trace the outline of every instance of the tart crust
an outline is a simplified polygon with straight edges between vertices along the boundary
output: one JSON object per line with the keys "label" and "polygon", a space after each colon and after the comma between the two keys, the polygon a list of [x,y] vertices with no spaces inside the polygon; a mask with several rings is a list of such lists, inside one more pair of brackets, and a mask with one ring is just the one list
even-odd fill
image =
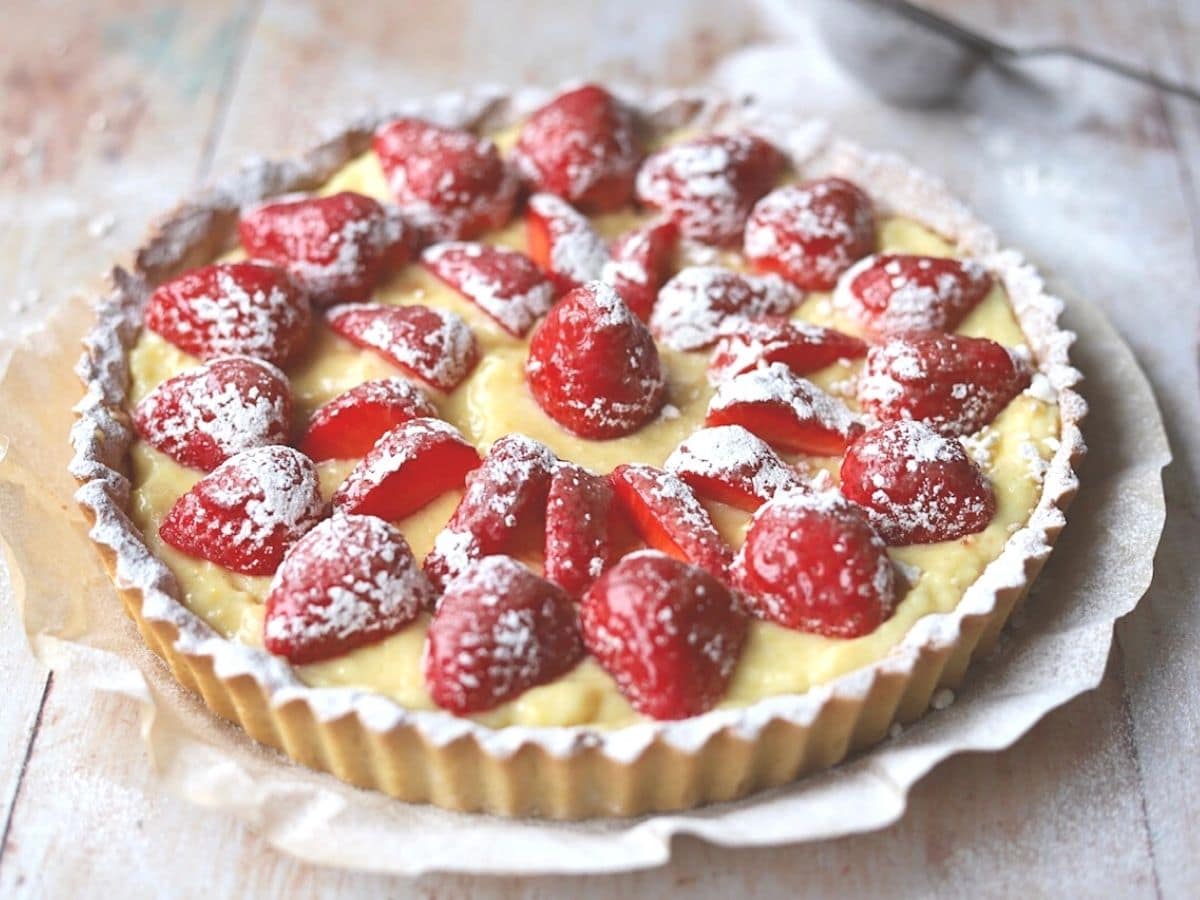
{"label": "tart crust", "polygon": [[71,435],[78,501],[91,523],[91,533],[128,613],[153,651],[167,662],[177,680],[200,695],[214,712],[305,765],[410,802],[425,802],[456,810],[573,819],[685,809],[741,797],[831,765],[883,739],[893,721],[909,722],[923,715],[937,689],[959,685],[971,660],[988,652],[1050,553],[1078,487],[1076,469],[1085,452],[1080,426],[1087,410],[1067,354],[1075,336],[1057,325],[1062,306],[1018,253],[998,248],[996,237],[937,181],[896,156],[873,153],[829,135],[821,123],[765,116],[752,107],[695,95],[658,95],[639,104],[652,130],[749,126],[775,140],[805,174],[841,174],[863,185],[881,209],[915,219],[984,263],[1004,282],[1016,317],[1060,407],[1060,443],[1049,463],[1037,507],[951,612],[926,615],[885,658],[803,693],[767,698],[742,709],[720,709],[682,721],[641,723],[620,728],[511,726],[494,729],[446,713],[410,710],[381,695],[348,688],[314,688],[304,685],[285,662],[255,648],[222,638],[180,602],[175,576],[149,549],[130,516],[129,448],[134,437],[124,405],[129,384],[128,355],[140,328],[142,309],[151,287],[234,246],[239,210],[273,195],[315,189],[352,158],[368,149],[375,126],[400,114],[421,116],[448,124],[494,128],[510,124],[548,98],[543,91],[515,95],[451,95],[360,121],[292,163],[256,162],[168,214],[136,254],[131,268],[112,271],[112,292],[102,300],[77,371],[87,387]]}

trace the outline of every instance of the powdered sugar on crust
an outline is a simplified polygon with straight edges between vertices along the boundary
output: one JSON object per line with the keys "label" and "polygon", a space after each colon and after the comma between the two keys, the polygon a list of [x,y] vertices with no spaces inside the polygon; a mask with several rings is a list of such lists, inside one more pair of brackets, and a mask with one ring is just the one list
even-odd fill
{"label": "powdered sugar on crust", "polygon": [[817,385],[795,374],[782,363],[773,364],[743,373],[721,384],[708,407],[709,414],[744,405],[770,404],[789,407],[799,422],[814,422],[844,437],[850,436],[860,424],[859,418],[844,404],[820,389]]}
{"label": "powdered sugar on crust", "polygon": [[692,266],[682,270],[668,281],[661,289],[650,320],[650,327],[657,339],[673,349],[685,351],[699,349],[715,341],[722,325],[729,316],[737,315],[752,318],[765,315],[785,315],[801,303],[805,295],[797,288],[775,275],[757,276],[739,273],[716,266]]}
{"label": "powdered sugar on crust", "polygon": [[562,198],[548,193],[536,193],[528,199],[529,210],[547,224],[550,242],[550,268],[553,273],[576,285],[599,279],[608,260],[608,249],[587,218]]}
{"label": "powdered sugar on crust", "polygon": [[798,475],[763,441],[742,426],[728,425],[701,429],[688,436],[666,460],[665,469],[694,484],[697,479],[717,481],[731,486],[762,501],[770,500],[780,491],[797,487],[800,483]]}
{"label": "powdered sugar on crust", "polygon": [[522,336],[531,328],[535,321],[548,311],[554,300],[554,289],[530,258],[516,251],[476,243],[455,241],[437,244],[423,251],[422,261],[441,279],[462,293],[513,335]]}

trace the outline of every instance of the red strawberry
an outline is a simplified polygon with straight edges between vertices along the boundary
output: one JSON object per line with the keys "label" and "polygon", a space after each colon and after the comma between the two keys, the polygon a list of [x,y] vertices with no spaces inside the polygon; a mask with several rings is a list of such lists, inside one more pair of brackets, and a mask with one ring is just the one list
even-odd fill
{"label": "red strawberry", "polygon": [[428,241],[468,239],[507,223],[512,216],[518,187],[518,179],[502,160],[494,144],[465,130],[444,127],[417,119],[403,118],[384,126],[375,135],[373,145],[400,211],[406,219],[419,227]]}
{"label": "red strawberry", "polygon": [[926,422],[942,433],[950,435],[971,434],[988,424],[1030,383],[1031,373],[1024,359],[1017,359],[1003,346],[991,340],[933,332],[903,334],[870,349],[865,371],[858,387],[858,398],[864,409],[883,421],[914,419]]}
{"label": "red strawberry", "polygon": [[287,550],[322,518],[326,508],[319,491],[316,468],[308,458],[288,446],[269,446],[249,450],[228,459],[176,500],[158,529],[162,541],[188,555],[205,559],[238,573],[249,575],[270,575],[277,569]]}
{"label": "red strawberry", "polygon": [[223,357],[169,379],[158,386],[139,403],[133,414],[133,420],[141,438],[182,465],[208,471],[242,450],[288,442],[292,400],[289,383],[282,372],[269,363],[249,357]]}
{"label": "red strawberry", "polygon": [[464,571],[469,564],[485,556],[505,552],[522,523],[530,517],[543,515],[552,475],[557,465],[557,459],[545,446],[523,435],[513,433],[502,437],[493,444],[480,467],[467,478],[465,493],[448,523],[438,536],[424,564],[425,570],[435,584],[441,586]]}
{"label": "red strawberry", "polygon": [[759,509],[753,519],[735,563],[735,573],[747,607],[755,616],[788,628],[836,638],[855,638],[872,632],[893,613],[896,604],[895,573],[883,540],[877,535],[863,511],[834,492],[820,493],[783,493]]}
{"label": "red strawberry", "polygon": [[625,233],[615,241],[610,249],[610,259],[602,269],[601,280],[613,286],[632,311],[644,322],[649,320],[659,290],[670,276],[679,239],[679,229],[670,219],[660,219]]}
{"label": "red strawberry", "polygon": [[247,262],[210,265],[189,271],[159,286],[150,296],[144,314],[145,326],[187,353],[205,359],[230,355],[252,356],[282,366],[294,358],[307,341],[311,315],[308,301],[283,271],[273,266]]}
{"label": "red strawberry", "polygon": [[665,462],[666,469],[678,476],[700,495],[746,510],[753,510],[782,490],[798,487],[801,482],[795,471],[780,459],[770,446],[741,426],[728,425],[698,430],[687,437]]}
{"label": "red strawberry", "polygon": [[550,193],[538,193],[529,198],[526,216],[527,242],[531,258],[549,275],[559,293],[571,290],[586,282],[599,279],[603,268],[608,259],[607,248],[586,217],[561,198]]}
{"label": "red strawberry", "polygon": [[838,306],[847,310],[873,335],[886,335],[909,331],[949,331],[957,328],[963,318],[981,302],[991,289],[994,279],[980,263],[971,260],[892,254],[868,256],[853,267],[840,279],[834,300]]}
{"label": "red strawberry", "polygon": [[401,631],[436,600],[436,592],[419,568],[403,535],[393,526],[374,516],[336,516],[317,525],[293,546],[275,574],[265,603],[264,646],[268,651],[298,665],[328,660]]}
{"label": "red strawberry", "polygon": [[374,350],[405,371],[440,391],[449,392],[455,389],[476,365],[480,354],[473,334],[461,317],[447,310],[416,305],[402,306],[371,304],[346,304],[329,309],[325,321],[333,331],[357,346]]}
{"label": "red strawberry", "polygon": [[638,199],[644,204],[661,210],[678,225],[684,237],[716,245],[734,245],[740,240],[747,217],[756,201],[770,190],[786,166],[786,159],[775,147],[763,139],[747,133],[708,135],[665,148],[646,159],[638,174],[636,184]]}
{"label": "red strawberry", "polygon": [[586,438],[603,439],[626,435],[636,430],[657,414],[665,399],[666,383],[658,353],[650,334],[610,286],[597,282],[572,291],[559,301],[532,335],[526,369],[529,386],[541,409],[567,430]]}
{"label": "red strawberry", "polygon": [[694,266],[683,269],[666,283],[660,291],[650,319],[650,327],[656,338],[673,349],[686,351],[703,348],[717,340],[720,327],[731,316],[757,317],[771,314],[786,315],[803,300],[803,293],[777,276],[753,276],[718,267]]}
{"label": "red strawberry", "polygon": [[526,178],[539,190],[562,196],[571,203],[591,211],[614,211],[625,205],[631,198],[636,170],[642,154],[631,112],[601,87],[589,84],[560,94],[532,114],[523,125],[514,154],[514,161]]}
{"label": "red strawberry", "polygon": [[597,580],[584,596],[580,612],[584,643],[593,656],[614,677],[620,690],[638,712],[656,719],[680,719],[706,712],[723,698],[745,642],[748,625],[726,585],[705,571],[652,550],[629,554]]}
{"label": "red strawberry", "polygon": [[465,242],[445,242],[425,249],[421,260],[429,271],[466,297],[498,323],[507,332],[517,337],[523,337],[536,320],[550,309],[555,297],[554,287],[533,260],[521,253],[501,247]]}
{"label": "red strawberry", "polygon": [[238,228],[242,245],[250,256],[266,260],[286,269],[293,281],[307,293],[311,301],[322,306],[337,302],[366,301],[383,275],[408,261],[410,239],[403,220],[371,198],[351,191],[324,197],[287,198],[262,205],[244,214]]}
{"label": "red strawberry", "polygon": [[619,505],[637,532],[648,545],[673,557],[691,562],[720,578],[726,578],[732,557],[732,551],[714,525],[708,512],[685,482],[674,474],[643,464],[619,465],[609,476]]}
{"label": "red strawberry", "polygon": [[573,601],[561,588],[536,575],[508,556],[489,556],[472,564],[446,587],[429,627],[423,665],[425,682],[436,705],[458,715],[483,712],[516,698],[529,689],[555,680],[573,669],[584,653]]}
{"label": "red strawberry", "polygon": [[862,429],[852,411],[812,383],[794,374],[783,363],[773,363],[768,366],[743,373],[720,385],[709,406],[705,424],[710,426],[732,424],[741,425],[771,444],[792,451],[820,455],[840,455],[845,449],[848,440]]}
{"label": "red strawberry", "polygon": [[944,437],[923,423],[904,420],[878,426],[862,434],[849,446],[841,467],[841,493],[866,508],[876,528],[890,545],[935,543],[960,538],[986,529],[996,511],[996,500],[988,481],[967,456],[958,439]]}
{"label": "red strawberry", "polygon": [[350,514],[373,515],[393,521],[412,515],[446,492],[460,488],[469,472],[481,465],[478,453],[453,426],[439,419],[417,418],[400,424],[383,435],[334,493],[332,503],[335,511]]}
{"label": "red strawberry", "polygon": [[715,385],[758,367],[762,363],[782,363],[799,376],[820,370],[839,361],[854,359],[865,355],[868,347],[863,341],[830,328],[777,316],[765,316],[754,320],[730,316],[720,327],[719,336],[708,366],[709,381]]}
{"label": "red strawberry", "polygon": [[607,480],[574,464],[560,463],[551,479],[546,509],[545,554],[544,571],[545,577],[560,585],[573,596],[579,596],[601,573],[609,562],[613,547],[611,539],[613,492]]}
{"label": "red strawberry", "polygon": [[857,186],[841,178],[831,177],[779,188],[762,198],[755,206],[746,223],[744,249],[746,255],[760,270],[778,273],[805,290],[832,290],[840,277],[854,262],[873,251],[876,241],[874,212],[870,198]]}
{"label": "red strawberry", "polygon": [[415,418],[435,418],[438,411],[417,387],[404,378],[394,377],[361,383],[322,406],[313,415],[299,445],[301,450],[315,461],[356,458],[366,455],[384,433],[401,424]]}

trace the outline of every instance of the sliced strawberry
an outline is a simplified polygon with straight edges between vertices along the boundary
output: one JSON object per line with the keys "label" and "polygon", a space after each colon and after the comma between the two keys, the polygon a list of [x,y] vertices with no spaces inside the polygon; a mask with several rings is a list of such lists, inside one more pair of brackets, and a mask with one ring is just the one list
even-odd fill
{"label": "sliced strawberry", "polygon": [[674,258],[679,239],[679,229],[672,220],[663,218],[627,232],[615,240],[610,250],[610,259],[602,269],[601,280],[613,286],[632,311],[644,322],[649,320],[659,290],[670,276],[674,265]]}
{"label": "sliced strawberry", "polygon": [[282,366],[295,357],[307,340],[311,317],[308,300],[281,269],[259,263],[239,262],[210,265],[189,271],[159,286],[150,296],[144,314],[145,326],[185,352],[204,359],[230,355],[252,356]]}
{"label": "sliced strawberry", "polygon": [[611,287],[597,282],[572,291],[557,303],[532,336],[526,368],[529,387],[543,411],[566,429],[585,438],[602,439],[623,436],[636,430],[657,414],[665,399],[666,383],[659,356],[651,335]]}
{"label": "sliced strawberry", "polygon": [[753,519],[735,563],[735,577],[744,594],[743,602],[753,615],[788,628],[835,638],[855,638],[872,632],[893,613],[896,604],[895,571],[884,544],[861,509],[832,491],[823,493],[793,492],[782,494],[760,508]]}
{"label": "sliced strawberry", "polygon": [[708,512],[687,484],[676,475],[645,464],[619,465],[609,476],[618,503],[637,532],[648,545],[669,555],[693,563],[720,578],[726,578],[732,557],[732,550],[717,530]]}
{"label": "sliced strawberry", "polygon": [[383,126],[375,135],[373,146],[400,211],[405,218],[420,228],[426,242],[468,239],[507,223],[513,214],[519,180],[503,161],[494,143],[465,130],[445,127],[417,119],[403,118]]}
{"label": "sliced strawberry", "polygon": [[744,253],[760,270],[778,273],[805,290],[832,290],[840,276],[856,261],[874,251],[876,240],[874,211],[870,198],[854,184],[841,178],[831,177],[779,188],[762,198],[755,206],[746,223]]}
{"label": "sliced strawberry", "polygon": [[786,158],[773,145],[759,137],[744,132],[732,134],[712,134],[667,147],[646,159],[638,174],[636,184],[638,199],[644,204],[660,210],[677,224],[684,237],[720,246],[733,245],[740,240],[747,217],[756,201],[770,190],[786,166]]}
{"label": "sliced strawberry", "polygon": [[703,348],[717,340],[720,327],[731,316],[755,317],[787,314],[803,300],[804,293],[777,276],[753,276],[714,266],[692,266],[682,270],[667,282],[660,291],[650,319],[650,327],[656,338],[673,349],[685,351]]}
{"label": "sliced strawberry", "polygon": [[301,450],[316,462],[332,459],[346,459],[364,457],[384,433],[403,423],[415,418],[436,418],[437,410],[420,389],[404,378],[395,377],[365,382],[352,388],[318,409],[313,415],[299,445]]}
{"label": "sliced strawberry", "polygon": [[779,491],[799,487],[801,482],[797,474],[764,441],[737,424],[700,429],[687,437],[665,462],[666,469],[681,478],[700,495],[746,510],[755,510]]}
{"label": "sliced strawberry", "polygon": [[392,363],[438,390],[448,392],[454,390],[477,364],[479,353],[473,333],[461,317],[447,310],[419,305],[399,306],[372,304],[346,304],[329,309],[325,320],[331,329],[357,346],[377,351]]}
{"label": "sliced strawberry", "polygon": [[1023,359],[1015,358],[1005,347],[991,340],[932,332],[903,334],[872,348],[868,354],[865,372],[858,385],[858,399],[863,408],[880,420],[916,419],[927,423],[943,434],[954,435],[970,434],[989,424],[1031,381],[1031,371]]}
{"label": "sliced strawberry", "polygon": [[425,682],[433,701],[440,707],[458,715],[484,712],[515,698],[531,688],[554,681],[574,668],[584,653],[573,601],[560,587],[536,575],[508,556],[489,556],[471,564],[446,587],[429,627],[423,663]]}
{"label": "sliced strawberry", "polygon": [[189,555],[204,559],[238,573],[249,575],[270,575],[277,569],[287,550],[322,518],[326,508],[319,491],[316,468],[308,458],[288,446],[269,446],[249,450],[228,459],[176,500],[159,527],[159,535],[165,543]]}
{"label": "sliced strawberry", "polygon": [[573,596],[579,596],[599,576],[609,563],[613,549],[611,535],[612,530],[613,492],[607,480],[576,465],[560,462],[551,480],[546,510],[545,552],[544,571],[546,577],[561,586]]}
{"label": "sliced strawberry", "polygon": [[631,198],[635,176],[642,153],[631,111],[602,88],[589,84],[560,94],[532,114],[523,125],[514,154],[514,161],[524,176],[539,190],[563,197],[571,203],[590,211],[614,211],[625,205]]}
{"label": "sliced strawberry", "polygon": [[462,487],[468,473],[480,465],[479,454],[452,425],[439,419],[417,418],[400,424],[383,435],[334,493],[332,502],[335,512],[375,516],[393,521],[412,515],[442,494]]}
{"label": "sliced strawberry", "polygon": [[988,481],[968,457],[958,439],[944,437],[924,423],[905,420],[884,424],[865,432],[850,445],[841,466],[841,493],[866,508],[876,528],[890,545],[934,543],[957,539],[986,529],[996,511],[996,500]]}
{"label": "sliced strawberry", "polygon": [[400,267],[409,259],[410,241],[406,226],[398,214],[390,212],[372,198],[352,192],[343,192],[325,197],[292,198],[266,203],[243,214],[238,229],[242,246],[251,257],[267,260],[286,270],[293,281],[306,292],[313,304],[368,300],[380,279],[389,271]]}
{"label": "sliced strawberry", "polygon": [[436,592],[418,566],[403,535],[389,523],[373,516],[337,515],[312,529],[292,547],[276,572],[265,602],[264,648],[296,665],[323,661],[379,641],[404,629],[436,601]]}
{"label": "sliced strawberry", "polygon": [[465,493],[448,523],[438,536],[424,563],[425,570],[435,584],[442,586],[461,573],[474,561],[486,556],[506,551],[521,524],[531,517],[543,515],[552,475],[557,465],[557,458],[545,446],[523,435],[513,433],[502,437],[493,444],[480,467],[467,478]]}
{"label": "sliced strawberry", "polygon": [[580,612],[584,643],[600,664],[614,677],[621,692],[638,712],[656,719],[680,719],[706,712],[724,697],[747,635],[748,624],[727,587],[706,571],[653,550],[630,553],[598,579],[584,596]]}
{"label": "sliced strawberry", "polygon": [[490,316],[507,332],[517,337],[523,337],[538,318],[549,310],[555,298],[554,286],[533,261],[523,253],[501,247],[467,242],[445,242],[427,248],[422,255],[422,261],[429,271],[456,290]]}
{"label": "sliced strawberry", "polygon": [[809,381],[794,374],[783,363],[773,363],[768,366],[743,373],[722,384],[710,402],[705,422],[708,426],[734,424],[741,425],[770,444],[792,451],[824,456],[839,455],[845,450],[847,442],[862,429],[854,414],[843,404]]}
{"label": "sliced strawberry", "polygon": [[561,198],[550,193],[538,193],[529,198],[526,216],[527,243],[530,255],[552,280],[558,292],[564,293],[590,281],[599,279],[603,268],[608,259],[608,252],[605,244],[586,217]]}
{"label": "sliced strawberry", "polygon": [[846,272],[839,282],[834,301],[839,307],[848,310],[869,333],[881,336],[910,331],[952,331],[976,307],[991,290],[993,279],[985,267],[977,261],[895,254],[868,256]]}
{"label": "sliced strawberry", "polygon": [[778,316],[766,316],[753,320],[740,317],[730,317],[724,321],[718,331],[719,335],[708,366],[708,381],[716,385],[765,363],[782,363],[797,375],[810,374],[842,360],[856,359],[866,354],[867,346],[863,341],[830,328]]}
{"label": "sliced strawberry", "polygon": [[288,442],[292,401],[290,387],[285,375],[270,363],[249,357],[223,357],[169,379],[159,385],[139,403],[133,414],[133,420],[140,436],[151,445],[183,465],[206,471],[213,469],[231,456],[248,449]]}

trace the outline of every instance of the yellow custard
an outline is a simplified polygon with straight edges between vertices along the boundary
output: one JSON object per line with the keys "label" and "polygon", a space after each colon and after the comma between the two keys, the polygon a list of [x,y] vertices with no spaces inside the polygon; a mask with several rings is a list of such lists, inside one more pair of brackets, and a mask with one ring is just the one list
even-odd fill
{"label": "yellow custard", "polygon": [[[1027,391],[969,443],[996,490],[998,514],[985,531],[957,541],[889,550],[912,584],[892,617],[873,633],[856,639],[830,639],[755,620],[723,706],[745,706],[772,695],[799,692],[882,658],[923,615],[951,611],[1012,534],[1026,522],[1041,493],[1040,475],[1058,443],[1058,408]],[[603,473],[631,460],[660,466],[680,441],[701,425],[712,391],[704,377],[708,354],[660,350],[670,386],[665,414],[633,435],[601,442],[583,440],[565,432],[538,408],[524,382],[525,341],[509,336],[476,307],[414,264],[377,290],[377,301],[397,304],[418,303],[452,309],[473,328],[483,357],[475,372],[450,396],[426,389],[441,414],[482,450],[502,435],[519,431],[543,442],[559,456]],[[224,636],[260,646],[264,598],[271,579],[238,575],[217,565],[181,554],[158,539],[158,525],[169,509],[204,473],[184,468],[140,441],[132,447],[133,516],[150,546],[177,575],[187,605]],[[494,727],[512,724],[621,726],[640,719],[618,691],[612,678],[589,657],[559,681],[535,689],[475,719]],[[301,679],[314,686],[356,686],[386,695],[413,709],[433,709],[420,672],[427,617],[423,617],[396,636],[326,662],[296,668]],[[306,356],[289,369],[299,430],[313,410],[364,380],[399,374],[396,368],[376,354],[355,348],[319,324]],[[145,330],[131,352],[131,399],[134,404],[163,380],[200,363]],[[961,334],[988,337],[1012,348],[1026,343],[1003,289],[998,285],[959,327]],[[954,251],[943,240],[913,220],[889,219],[880,224],[879,251],[950,256]],[[398,525],[421,560],[453,511],[459,495],[451,492]],[[324,186],[323,193],[351,190],[387,200],[388,191],[375,156],[368,153],[347,165]],[[855,324],[839,316],[828,294],[810,294],[795,317],[857,333]],[[719,529],[737,547],[750,517],[715,502],[709,505]],[[842,394],[858,366],[839,364],[808,377],[829,391]],[[322,489],[327,498],[355,464],[355,460],[320,463]],[[626,213],[595,218],[596,227],[605,235],[617,235],[639,220]],[[487,240],[524,250],[524,227],[519,221]],[[837,460],[807,461],[836,475]]]}

